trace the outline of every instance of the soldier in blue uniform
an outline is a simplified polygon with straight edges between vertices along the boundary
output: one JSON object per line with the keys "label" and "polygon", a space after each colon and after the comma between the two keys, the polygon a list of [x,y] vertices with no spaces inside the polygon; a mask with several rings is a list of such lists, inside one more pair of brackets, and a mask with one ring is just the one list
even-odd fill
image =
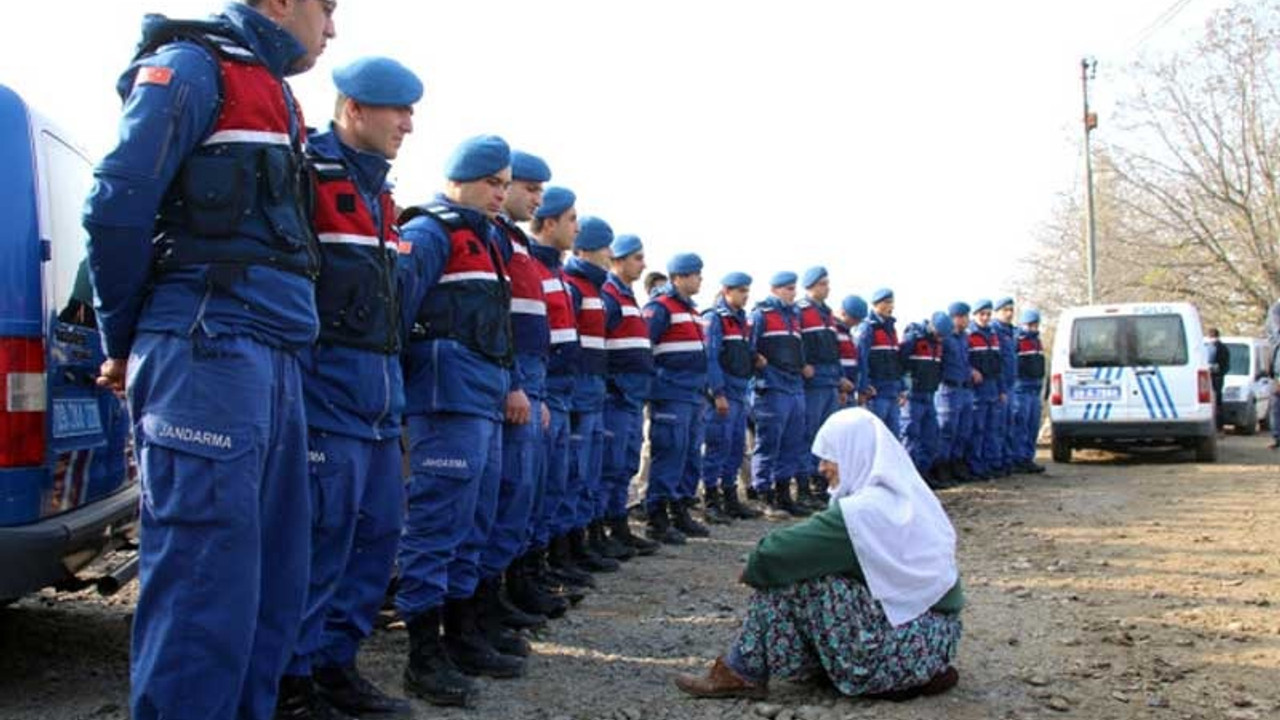
{"label": "soldier in blue uniform", "polygon": [[714,403],[707,410],[704,461],[704,515],[709,519],[719,516],[728,519],[752,519],[760,517],[760,511],[742,504],[738,494],[737,479],[744,454],[747,423],[747,405],[755,354],[745,310],[752,280],[745,272],[731,272],[721,280],[722,289],[713,307],[702,313],[706,329],[708,387]]}
{"label": "soldier in blue uniform", "polygon": [[326,702],[349,714],[408,715],[409,702],[389,698],[356,672],[358,645],[370,633],[385,596],[403,523],[404,485],[401,475],[400,414],[403,404],[397,265],[400,247],[395,208],[386,176],[405,136],[413,130],[413,105],[422,97],[423,84],[409,69],[389,58],[363,58],[332,73],[340,98],[329,132],[312,132],[307,149],[316,181],[314,220],[322,260],[316,291],[321,332],[317,344],[302,355],[311,481],[313,485],[311,574],[307,608],[294,656],[282,681],[277,717],[324,717],[313,696],[312,676]]}
{"label": "soldier in blue uniform", "polygon": [[967,449],[973,421],[973,387],[978,374],[970,364],[967,329],[969,325],[970,306],[963,302],[954,302],[948,308],[952,331],[943,335],[941,384],[935,402],[938,413],[940,436],[938,469],[935,477],[945,482],[951,480],[967,482],[973,479],[967,464]]}
{"label": "soldier in blue uniform", "polygon": [[812,369],[806,367],[799,317],[794,305],[797,277],[794,272],[782,271],[771,277],[771,296],[757,304],[750,316],[751,336],[756,355],[754,383],[755,395],[752,411],[755,425],[755,444],[752,455],[753,490],[766,504],[765,517],[775,520],[808,515],[808,511],[793,502],[790,491],[790,479],[801,472],[808,447],[804,445],[805,420],[803,382]]}
{"label": "soldier in blue uniform", "polygon": [[649,522],[648,533],[656,541],[682,545],[685,536],[706,537],[710,532],[689,515],[701,475],[701,450],[707,387],[707,362],[704,335],[692,298],[701,288],[702,260],[692,253],[675,255],[666,266],[671,281],[644,309],[653,349],[655,375],[650,396],[650,440],[652,460],[645,502]]}
{"label": "soldier in blue uniform", "polygon": [[933,489],[942,489],[951,485],[949,480],[939,477],[937,470],[939,451],[939,427],[934,398],[942,380],[942,359],[944,338],[952,333],[951,317],[944,312],[937,312],[926,322],[909,325],[904,331],[901,346],[904,367],[910,378],[908,422],[903,429],[903,442],[918,472]]}
{"label": "soldier in blue uniform", "polygon": [[573,513],[566,535],[572,560],[578,566],[591,572],[616,572],[620,566],[618,561],[597,553],[602,518],[599,514],[604,445],[604,409],[606,396],[607,358],[605,347],[605,314],[602,293],[612,255],[610,246],[614,239],[612,228],[602,219],[588,216],[581,221],[579,233],[574,242],[574,255],[565,265],[564,276],[576,314],[580,348],[577,378],[573,391],[570,431],[570,461],[568,494],[574,498]]}
{"label": "soldier in blue uniform", "polygon": [[1032,308],[1022,311],[1016,339],[1017,362],[1016,367],[1017,379],[1014,392],[1014,406],[1013,423],[1015,435],[1013,471],[1036,474],[1045,472],[1045,467],[1035,462],[1036,442],[1039,432],[1042,410],[1041,406],[1046,370],[1044,352],[1039,333],[1040,313]]}
{"label": "soldier in blue uniform", "polygon": [[865,400],[867,408],[881,420],[895,437],[899,436],[900,407],[906,404],[898,339],[893,315],[894,297],[892,290],[883,287],[871,295],[872,311],[867,319],[859,328],[857,345],[861,362],[858,392]]}
{"label": "soldier in blue uniform", "polygon": [[968,344],[970,364],[976,372],[974,376],[974,399],[973,422],[966,453],[969,471],[979,480],[989,480],[996,476],[1003,439],[992,432],[998,425],[999,402],[1002,388],[1001,374],[1003,363],[1000,353],[1000,339],[991,324],[993,305],[989,299],[982,299],[975,304],[973,309],[974,323],[968,331]]}
{"label": "soldier in blue uniform", "polygon": [[627,503],[630,480],[639,472],[644,429],[644,407],[649,395],[654,369],[649,328],[632,289],[646,268],[643,243],[637,235],[623,234],[616,237],[611,245],[612,268],[602,289],[605,314],[605,345],[608,368],[608,392],[604,415],[605,439],[601,498],[597,513],[607,523],[609,534],[597,531],[597,551],[614,559],[625,560],[637,554],[651,555],[657,552],[659,544],[632,533],[628,522]]}
{"label": "soldier in blue uniform", "polygon": [[859,404],[857,387],[860,377],[860,359],[856,342],[859,327],[867,316],[868,308],[865,300],[856,295],[849,295],[842,300],[837,325],[837,339],[842,375],[844,379],[848,381],[847,390],[840,395],[841,407],[851,407]]}
{"label": "soldier in blue uniform", "polygon": [[[853,383],[844,377],[841,364],[838,327],[832,311],[826,304],[830,291],[830,280],[826,267],[816,266],[805,271],[802,280],[807,296],[796,305],[800,318],[806,364],[812,368],[812,374],[804,381],[805,393],[806,427],[804,441],[805,447],[810,447],[818,430],[830,414],[838,408],[840,395],[847,395],[854,387]],[[797,503],[816,509],[826,508],[827,482],[817,471],[818,458],[810,453],[803,455],[803,467],[796,479]]]}
{"label": "soldier in blue uniform", "polygon": [[334,33],[331,3],[234,3],[208,21],[174,21],[150,15],[137,56],[116,85],[124,103],[117,144],[99,164],[85,214],[89,262],[106,358],[97,383],[127,393],[141,473],[140,591],[132,627],[130,713],[133,718],[270,718],[275,709],[280,679],[297,637],[307,594],[311,494],[306,471],[306,425],[297,352],[314,342],[318,331],[314,281],[320,265],[305,201],[304,122],[284,77],[310,69]]}
{"label": "soldier in blue uniform", "polygon": [[1008,476],[1013,470],[1016,439],[1017,434],[1014,424],[1014,396],[1018,367],[1016,344],[1017,328],[1014,322],[1014,300],[1010,297],[1003,297],[995,301],[992,326],[1000,340],[1001,373],[999,409],[997,415],[997,425],[994,431],[998,448],[998,462],[994,472],[1001,476]]}
{"label": "soldier in blue uniform", "polygon": [[506,245],[493,222],[503,206],[511,176],[509,145],[491,134],[463,141],[447,162],[445,191],[431,202],[402,213],[402,237],[412,249],[400,259],[405,266],[402,316],[408,339],[404,360],[411,479],[408,494],[408,513],[399,553],[400,583],[395,603],[410,632],[410,657],[405,673],[405,690],[436,705],[465,705],[476,692],[471,682],[456,671],[509,678],[523,674],[524,659],[495,650],[479,625],[476,592],[480,578],[480,555],[496,515],[492,504],[500,481],[502,424],[507,415],[513,357]]}

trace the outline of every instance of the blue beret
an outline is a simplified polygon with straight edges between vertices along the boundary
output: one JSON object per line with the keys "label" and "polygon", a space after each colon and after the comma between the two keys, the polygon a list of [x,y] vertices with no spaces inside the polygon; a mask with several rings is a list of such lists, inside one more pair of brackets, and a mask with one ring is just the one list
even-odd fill
{"label": "blue beret", "polygon": [[871,296],[871,304],[877,304],[883,301],[894,299],[894,295],[892,290],[888,288],[879,288]]}
{"label": "blue beret", "polygon": [[574,241],[574,250],[593,251],[608,247],[613,241],[614,237],[612,229],[605,221],[597,217],[588,216],[582,219],[579,224],[579,231]]}
{"label": "blue beret", "polygon": [[811,287],[824,278],[828,276],[828,272],[826,268],[822,266],[815,266],[805,271],[803,275],[803,286],[807,288]]}
{"label": "blue beret", "polygon": [[616,236],[611,245],[611,248],[614,258],[622,258],[643,250],[643,244],[638,236],[631,234],[623,234]]}
{"label": "blue beret", "polygon": [[541,204],[534,213],[535,218],[546,218],[557,217],[573,207],[576,201],[576,196],[571,190],[561,187],[550,187],[544,191]]}
{"label": "blue beret", "polygon": [[1007,306],[1011,307],[1014,305],[1014,301],[1012,297],[1000,297],[994,304],[994,309],[998,310],[1002,308]]}
{"label": "blue beret", "polygon": [[771,287],[779,287],[793,285],[797,283],[797,277],[796,273],[789,271],[780,271],[773,276],[770,280]]}
{"label": "blue beret", "polygon": [[966,315],[970,314],[971,310],[970,306],[966,303],[962,301],[958,301],[952,303],[948,308],[948,313],[953,316],[960,315]]}
{"label": "blue beret", "polygon": [[1026,309],[1021,314],[1019,319],[1020,323],[1026,325],[1039,323],[1041,320],[1041,315],[1036,309]]}
{"label": "blue beret", "polygon": [[457,182],[472,182],[498,173],[511,165],[511,153],[508,144],[501,138],[495,135],[483,135],[467,139],[456,148],[446,164],[446,179]]}
{"label": "blue beret", "polygon": [[950,315],[943,312],[934,312],[931,317],[931,322],[936,332],[941,335],[947,335],[953,333],[954,327]]}
{"label": "blue beret", "polygon": [[691,253],[678,254],[671,258],[667,265],[667,271],[671,276],[680,275],[688,275],[701,272],[703,265],[701,258],[697,254]]}
{"label": "blue beret", "polygon": [[977,301],[973,307],[973,312],[975,313],[987,310],[993,310],[993,304],[991,300],[983,298]]}
{"label": "blue beret", "polygon": [[753,281],[750,275],[743,272],[732,272],[721,278],[721,285],[726,288],[749,287]]}
{"label": "blue beret", "polygon": [[544,183],[551,179],[551,170],[543,159],[525,152],[513,150],[511,156],[512,178],[516,180]]}
{"label": "blue beret", "polygon": [[421,99],[424,89],[422,81],[410,70],[395,60],[385,57],[364,57],[334,70],[332,74],[333,80],[339,92],[361,104],[376,106],[411,106]]}
{"label": "blue beret", "polygon": [[865,319],[868,313],[868,307],[866,301],[857,295],[850,295],[843,299],[842,304],[842,308],[847,315],[855,319]]}

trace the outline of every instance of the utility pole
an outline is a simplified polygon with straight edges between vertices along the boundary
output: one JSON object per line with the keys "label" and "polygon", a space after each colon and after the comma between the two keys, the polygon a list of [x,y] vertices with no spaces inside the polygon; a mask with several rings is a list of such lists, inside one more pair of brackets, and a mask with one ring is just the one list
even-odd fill
{"label": "utility pole", "polygon": [[1090,139],[1091,132],[1097,127],[1097,115],[1089,109],[1089,81],[1095,77],[1097,60],[1086,56],[1081,62],[1081,76],[1083,96],[1084,152],[1085,161],[1087,220],[1086,262],[1088,297],[1089,304],[1096,304],[1097,253],[1096,244],[1096,226],[1094,192],[1091,148]]}

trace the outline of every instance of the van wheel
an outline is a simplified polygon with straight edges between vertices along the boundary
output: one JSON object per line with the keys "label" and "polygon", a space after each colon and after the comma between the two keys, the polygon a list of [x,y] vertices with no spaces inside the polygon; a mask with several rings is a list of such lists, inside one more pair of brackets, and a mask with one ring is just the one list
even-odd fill
{"label": "van wheel", "polygon": [[1258,420],[1256,406],[1251,403],[1247,416],[1243,420],[1240,425],[1236,427],[1238,434],[1246,436],[1251,436],[1256,434],[1258,430]]}
{"label": "van wheel", "polygon": [[1216,462],[1218,457],[1218,447],[1217,438],[1216,434],[1198,439],[1195,446],[1195,462],[1208,463]]}
{"label": "van wheel", "polygon": [[1059,463],[1066,464],[1071,462],[1072,448],[1068,439],[1059,437],[1055,435],[1052,439],[1051,446],[1051,455],[1054,462]]}

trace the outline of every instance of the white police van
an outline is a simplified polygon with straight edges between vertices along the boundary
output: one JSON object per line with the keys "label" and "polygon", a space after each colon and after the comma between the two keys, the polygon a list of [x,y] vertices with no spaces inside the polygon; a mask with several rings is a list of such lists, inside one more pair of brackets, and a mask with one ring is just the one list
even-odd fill
{"label": "white police van", "polygon": [[1274,391],[1271,376],[1269,344],[1265,339],[1239,336],[1224,336],[1219,339],[1227,347],[1229,354],[1229,366],[1224,378],[1222,403],[1224,424],[1230,425],[1240,434],[1253,435],[1261,428],[1266,430]]}
{"label": "white police van", "polygon": [[[94,384],[103,358],[85,266],[85,239],[80,216],[92,183],[92,166],[85,152],[8,87],[0,85],[0,236],[0,418],[0,604],[47,586],[76,589],[88,582],[76,575],[107,551],[125,544],[138,515],[139,493],[130,444],[129,422],[123,401]],[[136,572],[136,560],[128,560],[88,581],[107,591],[118,587]]]}
{"label": "white police van", "polygon": [[1070,462],[1072,451],[1078,448],[1124,448],[1146,445],[1174,445],[1194,449],[1197,461],[1212,462],[1218,457],[1211,382],[1198,311],[1188,302],[1115,304],[1069,308],[1063,312],[1056,329],[1051,359],[1049,412],[1052,431],[1052,456],[1055,462]]}

